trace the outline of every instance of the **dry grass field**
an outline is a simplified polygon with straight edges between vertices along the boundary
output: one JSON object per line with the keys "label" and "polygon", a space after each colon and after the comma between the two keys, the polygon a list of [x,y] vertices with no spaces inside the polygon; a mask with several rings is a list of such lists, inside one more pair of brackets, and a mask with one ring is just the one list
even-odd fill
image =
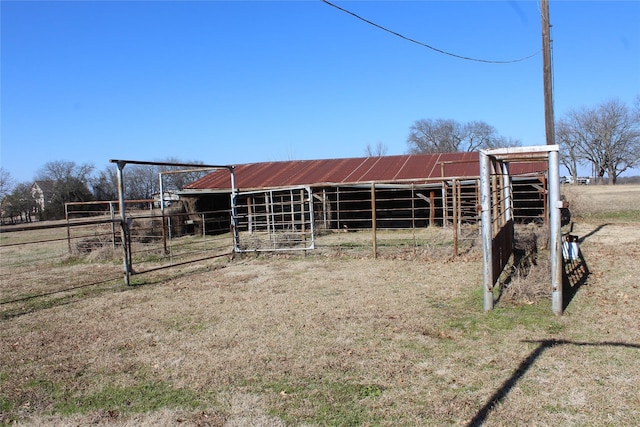
{"label": "dry grass field", "polygon": [[[166,278],[161,273],[147,275],[132,287],[114,286],[15,313],[4,303],[0,320],[0,424],[47,426],[111,425],[118,426],[419,426],[512,426],[640,426],[640,186],[562,188],[573,209],[573,233],[581,237],[581,249],[591,275],[575,293],[562,317],[552,315],[549,291],[533,299],[500,300],[492,312],[482,313],[482,262],[478,246],[454,260],[435,246],[429,253],[414,257],[390,256],[373,259],[370,253],[323,251],[304,254],[248,256],[207,261]],[[532,274],[519,285],[545,289],[544,274]],[[539,268],[549,253],[541,252]]]}

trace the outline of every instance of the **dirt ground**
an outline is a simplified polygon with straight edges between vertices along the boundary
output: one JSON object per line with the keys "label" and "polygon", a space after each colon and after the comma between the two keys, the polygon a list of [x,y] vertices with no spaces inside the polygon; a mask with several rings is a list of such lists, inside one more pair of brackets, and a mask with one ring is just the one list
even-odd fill
{"label": "dirt ground", "polygon": [[[482,313],[482,262],[477,248],[462,258],[372,259],[371,254],[336,253],[248,256],[210,261],[171,280],[149,280],[142,285],[92,294],[2,320],[0,331],[0,422],[48,426],[102,425],[265,426],[306,425],[490,425],[640,426],[640,223],[611,218],[586,220],[575,217],[573,231],[580,239],[580,247],[590,274],[571,299],[562,317],[552,315],[549,296],[525,303],[498,303],[494,312]],[[586,213],[589,205],[610,207],[607,197],[617,197],[611,190],[599,192],[588,188],[576,195]],[[621,195],[618,209],[640,210],[640,187],[628,187],[633,199]]]}

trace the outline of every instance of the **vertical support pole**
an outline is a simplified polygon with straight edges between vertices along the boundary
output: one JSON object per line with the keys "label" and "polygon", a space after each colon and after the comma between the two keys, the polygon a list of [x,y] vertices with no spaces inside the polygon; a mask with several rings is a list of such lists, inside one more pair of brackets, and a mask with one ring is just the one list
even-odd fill
{"label": "vertical support pole", "polygon": [[377,257],[377,230],[376,207],[376,191],[374,181],[371,184],[371,207],[372,229],[373,256],[375,260]]}
{"label": "vertical support pole", "polygon": [[442,213],[443,211],[442,218],[443,222],[442,223],[442,227],[446,227],[448,222],[448,196],[447,183],[445,177],[445,168],[444,163],[440,163],[441,168],[442,188]]}
{"label": "vertical support pole", "polygon": [[290,204],[291,224],[292,231],[296,231],[295,216],[295,210],[294,195],[293,190],[289,190]]}
{"label": "vertical support pole", "polygon": [[115,221],[114,223],[115,217],[115,213],[113,201],[109,201],[109,205],[111,224],[111,229],[112,247],[115,251],[116,245],[116,238]]}
{"label": "vertical support pole", "polygon": [[416,227],[415,220],[415,186],[412,182],[411,187],[411,214],[412,224],[412,228],[414,231]]}
{"label": "vertical support pole", "polygon": [[248,231],[250,235],[253,234],[253,210],[252,206],[253,202],[253,197],[249,195],[247,197],[247,207],[248,227]]}
{"label": "vertical support pole", "polygon": [[71,243],[70,224],[69,217],[68,206],[66,202],[64,206],[65,212],[65,216],[67,225],[66,230],[67,228],[67,236],[68,250],[70,256],[72,252]]}
{"label": "vertical support pole", "polygon": [[322,199],[323,219],[324,229],[326,230],[330,227],[328,223],[328,206],[327,199],[326,190],[324,187],[322,190]]}
{"label": "vertical support pole", "polygon": [[446,228],[448,221],[448,197],[447,193],[448,193],[446,182],[443,178],[442,185],[442,208],[443,215],[442,217],[443,221],[442,226]]}
{"label": "vertical support pole", "polygon": [[559,154],[557,150],[549,151],[548,165],[549,177],[548,181],[549,189],[550,229],[550,243],[552,294],[552,312],[557,315],[562,315],[563,309],[562,268],[563,270],[562,247],[561,222],[561,206],[559,176]]}
{"label": "vertical support pole", "polygon": [[480,154],[480,188],[482,237],[483,259],[483,304],[485,313],[493,308],[493,265],[492,242],[493,236],[491,220],[491,193],[490,170],[490,160],[488,155],[481,151]]}
{"label": "vertical support pole", "polygon": [[167,245],[167,232],[165,223],[166,219],[165,214],[164,191],[162,172],[159,172],[159,189],[160,205],[162,221],[162,232],[163,250],[163,254],[168,254]]}
{"label": "vertical support pole", "polygon": [[499,202],[498,181],[498,176],[493,173],[496,169],[495,160],[492,160],[490,166],[491,193],[490,204],[492,213],[491,216],[491,226],[493,235],[496,235],[500,229],[501,225],[499,219]]}
{"label": "vertical support pole", "polygon": [[430,194],[430,207],[429,222],[429,226],[433,226],[435,222],[435,191],[431,189]]}
{"label": "vertical support pole", "polygon": [[458,180],[457,185],[457,208],[458,212],[457,217],[457,221],[458,231],[460,231],[462,220],[462,182]]}
{"label": "vertical support pole", "polygon": [[547,189],[547,193],[546,194],[542,193],[543,207],[543,223],[548,226],[549,224],[549,212],[548,199],[549,201],[548,192],[548,179],[545,179],[547,178],[543,176],[541,177],[542,181],[542,187],[543,189]]}
{"label": "vertical support pole", "polygon": [[124,279],[125,285],[130,285],[130,249],[128,243],[128,224],[126,220],[126,216],[124,198],[124,183],[123,170],[127,163],[119,160],[117,163],[117,177],[118,187],[119,205],[121,225],[121,242],[123,250],[123,257]]}
{"label": "vertical support pole", "polygon": [[452,179],[452,197],[453,219],[452,217],[453,225],[453,256],[457,258],[458,252],[458,199],[458,183],[457,179]]}
{"label": "vertical support pole", "polygon": [[269,191],[268,196],[269,194],[268,211],[269,215],[268,219],[269,229],[269,233],[271,241],[275,244],[276,240],[275,231],[276,233],[274,206],[274,196],[273,191]]}
{"label": "vertical support pole", "polygon": [[512,185],[509,172],[509,162],[503,162],[502,165],[503,189],[503,209],[505,213],[505,223],[513,219],[514,219],[513,210],[513,194]]}
{"label": "vertical support pole", "polygon": [[313,196],[312,191],[310,187],[306,187],[306,190],[309,196],[308,205],[309,212],[309,216],[311,240],[311,244],[310,248],[315,250],[315,234],[314,215],[313,200]]}
{"label": "vertical support pole", "polygon": [[230,173],[231,187],[231,225],[233,238],[233,242],[234,246],[233,248],[234,252],[240,252],[240,246],[238,226],[237,203],[237,191],[235,185],[235,167],[231,166],[229,169]]}
{"label": "vertical support pole", "polygon": [[[299,191],[300,203],[300,221],[302,240],[303,247],[307,248],[306,247],[306,235],[305,212],[305,201],[304,196],[305,192],[304,188]],[[292,201],[292,206],[293,204],[293,199]],[[305,254],[306,256],[306,252],[305,250]]]}
{"label": "vertical support pole", "polygon": [[340,203],[340,193],[339,186],[337,186],[336,189],[336,227],[339,231],[340,227],[340,214],[341,210]]}

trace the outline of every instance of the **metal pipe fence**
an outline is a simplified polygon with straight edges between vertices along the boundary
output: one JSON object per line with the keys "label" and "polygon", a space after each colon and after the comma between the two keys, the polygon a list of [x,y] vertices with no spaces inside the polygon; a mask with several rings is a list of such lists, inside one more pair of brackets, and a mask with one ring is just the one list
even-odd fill
{"label": "metal pipe fence", "polygon": [[29,307],[46,307],[54,301],[63,302],[69,300],[73,294],[82,293],[121,283],[122,271],[119,261],[119,253],[113,249],[110,229],[113,223],[110,219],[96,219],[89,221],[76,221],[71,223],[60,221],[3,227],[0,236],[0,314],[3,318],[28,311]]}
{"label": "metal pipe fence", "polygon": [[[444,182],[420,184],[375,183],[340,187],[296,188],[236,193],[232,209],[230,199],[217,198],[215,203],[203,203],[209,210],[199,211],[198,203],[176,202],[163,209],[153,200],[125,201],[124,224],[118,201],[67,204],[67,219],[61,221],[2,227],[0,237],[0,306],[12,301],[102,284],[121,285],[123,276],[123,235],[126,239],[125,261],[131,269],[124,274],[136,275],[241,252],[312,250],[319,254],[392,257],[449,257],[467,254],[480,247],[478,181],[474,179],[452,179]],[[512,186],[523,185],[519,196],[513,191],[513,214],[518,222],[538,221],[546,210],[544,188],[535,182],[513,182]]]}
{"label": "metal pipe fence", "polygon": [[[30,223],[1,227],[0,232],[0,311],[3,317],[24,311],[27,307],[40,306],[71,298],[79,293],[95,292],[106,287],[121,286],[123,282],[122,221],[110,212],[100,208],[100,203],[90,204],[91,209],[72,209],[66,220]],[[127,234],[130,261],[136,275],[227,255],[232,252],[233,242],[228,223],[222,224],[219,218],[222,212],[201,212],[197,213],[169,212],[163,216],[159,209],[139,206],[141,209],[128,209],[127,214]],[[165,276],[173,274],[169,270]],[[102,207],[110,205],[107,201]]]}

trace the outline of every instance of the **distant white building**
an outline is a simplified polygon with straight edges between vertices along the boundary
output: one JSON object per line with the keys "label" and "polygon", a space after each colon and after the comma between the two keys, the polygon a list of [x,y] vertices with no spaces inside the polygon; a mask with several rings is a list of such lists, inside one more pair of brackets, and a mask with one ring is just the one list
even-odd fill
{"label": "distant white building", "polygon": [[51,199],[54,193],[55,181],[47,180],[37,180],[32,184],[31,189],[31,195],[34,200],[36,205],[36,209],[41,212],[43,211],[46,205]]}

